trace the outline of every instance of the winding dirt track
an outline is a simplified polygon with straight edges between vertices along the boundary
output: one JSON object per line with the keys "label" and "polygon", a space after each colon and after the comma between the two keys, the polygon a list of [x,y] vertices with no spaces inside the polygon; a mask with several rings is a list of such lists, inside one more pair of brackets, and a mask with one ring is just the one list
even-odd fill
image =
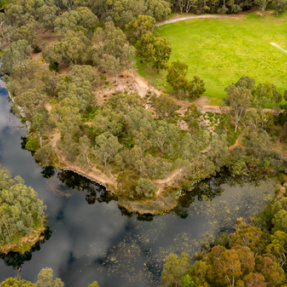
{"label": "winding dirt track", "polygon": [[[177,22],[185,20],[205,18],[215,18],[220,19],[227,18],[236,19],[240,19],[244,17],[244,15],[248,14],[257,10],[258,10],[258,7],[253,7],[253,8],[249,10],[238,14],[222,15],[212,14],[194,15],[182,16],[184,15],[178,15],[174,18],[156,23],[157,28],[158,27],[163,25]],[[274,12],[272,11],[266,11],[264,14],[267,12]]]}

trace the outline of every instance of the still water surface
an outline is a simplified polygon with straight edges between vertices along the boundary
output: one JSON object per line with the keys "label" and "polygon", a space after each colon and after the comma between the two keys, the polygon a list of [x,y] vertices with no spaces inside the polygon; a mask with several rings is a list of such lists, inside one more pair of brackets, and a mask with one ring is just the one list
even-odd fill
{"label": "still water surface", "polygon": [[37,275],[42,268],[47,267],[53,268],[54,274],[62,279],[67,287],[85,287],[97,279],[101,287],[158,286],[160,282],[160,275],[165,258],[171,252],[188,252],[192,255],[199,247],[199,243],[206,232],[216,235],[221,231],[231,231],[237,217],[247,217],[262,210],[265,203],[273,197],[275,182],[271,180],[261,181],[254,183],[234,183],[231,178],[216,177],[198,184],[193,192],[182,197],[176,210],[165,215],[157,216],[141,216],[128,214],[118,208],[117,202],[108,195],[103,188],[72,173],[59,171],[51,169],[42,169],[35,161],[29,152],[21,148],[22,138],[26,136],[25,129],[18,119],[10,112],[10,103],[7,98],[7,91],[2,87],[0,91],[0,163],[11,171],[13,176],[19,175],[25,179],[26,184],[34,188],[47,206],[49,232],[46,235],[46,240],[37,246],[34,251],[24,256],[10,254],[0,259],[0,282],[9,276],[13,276],[20,272],[23,278],[35,282]]}

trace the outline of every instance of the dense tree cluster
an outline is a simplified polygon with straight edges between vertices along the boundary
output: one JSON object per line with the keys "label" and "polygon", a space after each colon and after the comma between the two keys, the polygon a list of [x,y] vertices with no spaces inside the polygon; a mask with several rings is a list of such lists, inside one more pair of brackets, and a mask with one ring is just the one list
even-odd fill
{"label": "dense tree cluster", "polygon": [[[157,36],[155,22],[164,19],[170,11],[168,3],[162,0],[142,1],[60,1],[30,0],[24,6],[21,0],[12,0],[0,17],[0,34],[3,52],[1,69],[5,74],[5,80],[12,96],[15,113],[31,123],[26,148],[35,152],[35,158],[45,166],[51,166],[59,161],[57,154],[87,170],[95,165],[116,175],[119,195],[131,199],[153,198],[157,190],[154,180],[167,177],[171,171],[177,170],[177,181],[188,187],[188,182],[204,178],[226,166],[232,171],[233,175],[247,174],[260,170],[271,174],[283,168],[280,158],[269,151],[270,138],[268,134],[276,124],[273,116],[263,111],[268,105],[281,102],[282,97],[273,84],[265,83],[256,86],[252,79],[243,76],[236,84],[228,86],[226,102],[229,107],[226,115],[221,117],[218,124],[208,121],[193,104],[182,114],[177,112],[178,108],[176,100],[168,95],[157,96],[149,94],[142,98],[136,94],[121,93],[109,95],[104,104],[98,105],[97,86],[106,81],[105,73],[113,74],[117,83],[118,75],[133,69],[135,54],[144,62],[152,66],[156,71],[168,69],[167,79],[179,99],[196,99],[205,92],[204,82],[196,75],[191,81],[187,80],[187,66],[180,62],[174,62],[167,68],[167,64],[171,51],[170,44],[163,38]],[[236,132],[245,128],[245,137],[248,149],[235,153],[230,153],[228,146],[234,133],[230,130],[233,124]],[[43,33],[47,35],[57,32],[56,39],[47,45],[42,45]],[[43,47],[42,62],[32,59],[31,53],[39,53]],[[284,120],[279,123],[286,127]],[[252,105],[256,110],[249,110]],[[183,5],[192,5],[188,2]]]}
{"label": "dense tree cluster", "polygon": [[45,207],[40,199],[38,199],[37,194],[31,187],[27,187],[21,177],[17,176],[12,180],[11,175],[7,169],[1,167],[0,174],[0,244],[4,245],[8,243],[15,243],[24,236],[29,235],[34,229],[43,227],[45,220]]}
{"label": "dense tree cluster", "polygon": [[[224,0],[220,1],[196,0],[171,0],[172,10],[178,11],[181,13],[185,12],[186,13],[194,12],[198,14],[205,13],[213,13],[224,14],[239,13],[248,10],[257,4],[260,8],[262,14],[267,7],[268,1],[264,0],[247,0],[241,1],[243,0],[228,1]],[[287,5],[286,0],[275,0],[275,10],[277,15],[286,11]]]}
{"label": "dense tree cluster", "polygon": [[[221,234],[219,238],[215,240],[212,237],[202,244],[202,251],[197,255],[195,263],[191,265],[189,254],[183,253],[180,258],[174,254],[170,254],[168,258],[162,274],[162,278],[163,286],[256,286],[264,287],[269,286],[287,286],[286,270],[287,236],[285,223],[287,211],[287,200],[285,191],[284,196],[267,205],[263,213],[251,218],[251,223],[247,224],[242,218],[237,220],[235,233],[229,235],[225,233]],[[281,186],[280,189],[285,188]]]}

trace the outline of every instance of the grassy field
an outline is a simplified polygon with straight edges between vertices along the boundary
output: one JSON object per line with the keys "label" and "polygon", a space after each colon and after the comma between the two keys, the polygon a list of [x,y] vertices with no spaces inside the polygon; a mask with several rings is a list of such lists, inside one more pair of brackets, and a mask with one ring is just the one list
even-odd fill
{"label": "grassy field", "polygon": [[[267,81],[272,82],[282,91],[287,88],[287,54],[272,46],[269,42],[274,42],[283,48],[287,50],[287,14],[276,18],[272,15],[267,15],[262,18],[254,12],[240,19],[235,18],[221,19],[198,19],[188,20],[162,26],[158,28],[158,34],[166,38],[170,41],[172,48],[172,52],[170,61],[179,60],[185,63],[189,66],[189,71],[187,76],[190,80],[195,74],[204,79],[206,86],[206,91],[205,95],[210,98],[212,104],[219,104],[225,96],[224,90],[226,86],[238,80],[241,76],[246,75],[255,78],[257,83]],[[153,84],[159,87],[163,86],[169,90],[171,89],[165,82],[165,76],[166,72],[161,72],[158,76],[142,64],[138,63],[138,69],[140,74],[149,80],[153,79]]]}

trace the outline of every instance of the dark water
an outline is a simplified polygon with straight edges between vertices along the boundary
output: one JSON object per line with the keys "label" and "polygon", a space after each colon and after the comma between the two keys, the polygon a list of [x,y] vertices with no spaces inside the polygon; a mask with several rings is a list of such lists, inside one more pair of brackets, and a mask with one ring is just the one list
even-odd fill
{"label": "dark water", "polygon": [[216,234],[221,231],[231,231],[237,217],[247,217],[263,209],[264,204],[273,197],[275,182],[268,180],[255,183],[248,183],[236,184],[229,179],[219,178],[214,178],[198,184],[193,192],[181,197],[179,207],[169,214],[154,217],[148,216],[129,215],[119,209],[116,201],[106,193],[104,189],[72,173],[48,169],[43,170],[34,160],[31,153],[21,148],[21,138],[26,136],[25,130],[20,122],[10,111],[10,104],[7,98],[7,91],[1,87],[0,94],[0,163],[11,171],[14,176],[19,175],[25,179],[27,185],[32,186],[47,206],[48,222],[49,230],[46,235],[46,240],[38,245],[33,252],[22,256],[11,254],[4,256],[0,260],[0,282],[10,276],[14,276],[20,271],[23,278],[34,282],[40,270],[45,267],[53,268],[54,274],[62,279],[67,287],[84,287],[96,280],[102,286],[117,286],[121,287],[138,286],[158,286],[160,282],[160,275],[164,260],[170,252],[188,252],[192,255],[199,247],[199,243],[206,232]]}

